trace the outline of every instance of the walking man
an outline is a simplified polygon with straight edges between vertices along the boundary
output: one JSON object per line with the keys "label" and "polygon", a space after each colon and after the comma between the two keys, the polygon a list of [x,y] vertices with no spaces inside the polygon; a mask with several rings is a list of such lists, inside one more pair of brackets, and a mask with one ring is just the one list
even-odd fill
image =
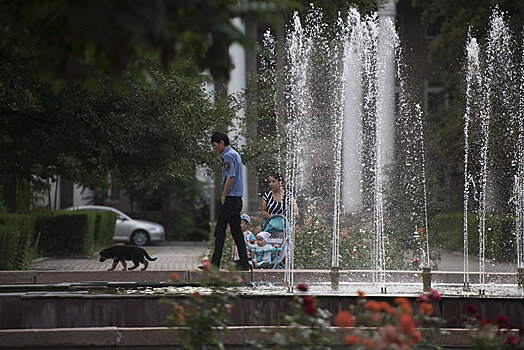
{"label": "walking man", "polygon": [[243,178],[242,163],[240,155],[230,146],[229,138],[225,133],[215,132],[210,139],[213,147],[220,155],[222,162],[222,189],[218,214],[218,221],[216,226],[214,235],[215,239],[215,246],[211,261],[213,267],[219,270],[222,256],[227,224],[229,224],[233,238],[237,247],[240,260],[237,267],[241,270],[248,271],[249,267],[246,248],[243,234],[241,228],[241,217],[243,189]]}

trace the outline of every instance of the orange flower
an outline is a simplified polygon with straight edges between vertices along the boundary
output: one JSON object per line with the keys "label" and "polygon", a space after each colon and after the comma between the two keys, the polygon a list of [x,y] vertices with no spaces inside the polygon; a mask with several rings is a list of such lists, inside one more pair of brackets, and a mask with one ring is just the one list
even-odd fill
{"label": "orange flower", "polygon": [[375,349],[376,347],[376,341],[373,340],[368,338],[364,338],[362,341],[362,345],[367,349]]}
{"label": "orange flower", "polygon": [[170,275],[172,279],[176,280],[180,280],[178,279],[180,278],[178,274],[174,273],[170,273],[172,274]]}
{"label": "orange flower", "polygon": [[335,324],[341,327],[351,327],[354,325],[354,321],[353,316],[350,312],[346,310],[342,310],[335,316],[334,320]]}
{"label": "orange flower", "polygon": [[413,313],[413,309],[411,305],[409,303],[398,305],[402,313],[411,315]]}
{"label": "orange flower", "polygon": [[366,297],[365,293],[359,290],[358,289],[357,293],[360,298],[364,298]]}
{"label": "orange flower", "polygon": [[389,315],[390,315],[394,313],[394,310],[389,303],[385,301],[381,301],[380,303],[379,301],[380,310],[385,313]]}
{"label": "orange flower", "polygon": [[433,306],[429,303],[424,302],[420,304],[419,309],[420,314],[431,316],[433,313]]}
{"label": "orange flower", "polygon": [[180,325],[184,323],[184,307],[179,305],[175,305],[173,311],[173,320],[176,325]]}
{"label": "orange flower", "polygon": [[410,333],[411,335],[415,328],[415,322],[410,315],[408,315],[404,314],[400,316],[398,324],[403,334],[409,335]]}
{"label": "orange flower", "polygon": [[360,341],[360,337],[356,335],[347,335],[344,339],[345,343],[351,346],[353,345],[357,345]]}
{"label": "orange flower", "polygon": [[380,310],[380,306],[378,302],[373,300],[369,300],[371,301],[367,301],[364,306],[365,308],[373,312],[379,312]]}
{"label": "orange flower", "polygon": [[398,297],[394,299],[394,303],[398,305],[409,303],[408,299],[404,297]]}
{"label": "orange flower", "polygon": [[191,294],[191,295],[197,299],[202,299],[202,295],[198,292],[197,293],[196,291]]}
{"label": "orange flower", "polygon": [[424,233],[423,228],[419,228],[418,230],[422,235]]}
{"label": "orange flower", "polygon": [[397,304],[401,312],[406,314],[410,314],[414,311],[413,310],[408,299],[407,299],[403,297],[397,297],[394,301],[395,304]]}

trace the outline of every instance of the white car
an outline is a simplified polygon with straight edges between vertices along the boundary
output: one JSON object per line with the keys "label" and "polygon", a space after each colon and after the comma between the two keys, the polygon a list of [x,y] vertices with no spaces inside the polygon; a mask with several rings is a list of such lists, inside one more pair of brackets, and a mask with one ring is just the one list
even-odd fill
{"label": "white car", "polygon": [[69,208],[67,210],[84,210],[107,211],[111,211],[117,214],[117,219],[115,225],[115,232],[112,241],[130,243],[138,246],[142,246],[154,242],[163,242],[165,238],[165,230],[162,225],[152,222],[144,220],[136,220],[132,218],[120,211],[111,207],[92,205],[94,206],[81,206]]}

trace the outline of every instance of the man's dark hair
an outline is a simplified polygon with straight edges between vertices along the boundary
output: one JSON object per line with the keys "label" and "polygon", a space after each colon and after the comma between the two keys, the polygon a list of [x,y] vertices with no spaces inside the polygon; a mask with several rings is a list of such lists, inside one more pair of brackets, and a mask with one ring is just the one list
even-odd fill
{"label": "man's dark hair", "polygon": [[229,138],[227,135],[227,134],[220,132],[216,132],[212,135],[211,139],[211,143],[212,142],[220,143],[220,141],[224,141],[224,145],[226,146],[230,144]]}

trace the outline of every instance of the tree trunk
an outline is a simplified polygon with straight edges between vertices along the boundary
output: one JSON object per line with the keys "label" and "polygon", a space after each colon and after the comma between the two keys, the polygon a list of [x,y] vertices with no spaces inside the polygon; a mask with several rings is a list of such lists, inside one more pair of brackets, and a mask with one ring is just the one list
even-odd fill
{"label": "tree trunk", "polygon": [[60,176],[57,176],[56,181],[54,195],[54,201],[53,210],[55,210],[56,212],[57,206],[57,201],[58,191]]}

